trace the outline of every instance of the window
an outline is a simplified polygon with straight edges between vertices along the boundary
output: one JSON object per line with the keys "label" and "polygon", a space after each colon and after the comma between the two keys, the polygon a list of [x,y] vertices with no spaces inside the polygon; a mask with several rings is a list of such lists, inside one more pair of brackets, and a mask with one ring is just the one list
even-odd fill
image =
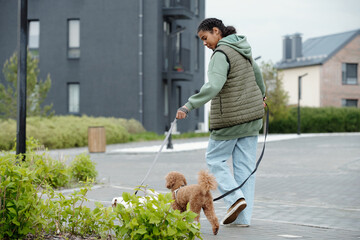
{"label": "window", "polygon": [[357,85],[358,83],[357,75],[358,69],[358,64],[348,63],[343,63],[342,66],[342,83],[345,85]]}
{"label": "window", "polygon": [[175,64],[177,65],[181,65],[181,32],[177,32],[179,33],[176,33],[175,40]]}
{"label": "window", "polygon": [[30,53],[33,58],[38,58],[39,56],[39,46],[40,28],[40,24],[39,20],[30,20],[29,23],[28,28],[29,26],[28,35],[28,48]]}
{"label": "window", "polygon": [[199,14],[199,0],[195,0],[194,3],[194,12],[197,17]]}
{"label": "window", "polygon": [[79,113],[80,94],[80,84],[78,83],[69,83],[68,86],[68,109],[69,113]]}
{"label": "window", "polygon": [[177,86],[176,89],[177,102],[177,106],[178,108],[182,107],[182,101],[181,90],[181,86]]}
{"label": "window", "polygon": [[163,24],[163,42],[164,40],[163,47],[163,52],[164,66],[163,64],[164,71],[167,71],[168,69],[169,60],[168,59],[168,50],[169,46],[170,30],[170,23],[166,21],[164,21]]}
{"label": "window", "polygon": [[357,107],[358,105],[358,100],[356,99],[342,99],[342,106],[345,107]]}
{"label": "window", "polygon": [[200,66],[200,47],[199,45],[201,41],[200,40],[198,36],[196,36],[195,39],[195,51],[194,49],[195,55],[195,65],[194,67],[196,71],[199,70]]}
{"label": "window", "polygon": [[169,105],[168,92],[168,87],[167,83],[164,83],[164,116],[168,116]]}
{"label": "window", "polygon": [[169,8],[170,6],[170,0],[165,0],[164,3],[164,7]]}
{"label": "window", "polygon": [[77,59],[75,58],[80,58],[80,20],[78,19],[70,19],[72,20],[68,20],[68,58]]}

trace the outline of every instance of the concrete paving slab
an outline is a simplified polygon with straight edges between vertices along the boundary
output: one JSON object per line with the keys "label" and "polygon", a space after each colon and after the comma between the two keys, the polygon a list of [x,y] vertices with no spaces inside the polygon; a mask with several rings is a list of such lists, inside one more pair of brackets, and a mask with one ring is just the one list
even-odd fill
{"label": "concrete paving slab", "polygon": [[[269,137],[264,158],[257,173],[255,200],[252,225],[248,228],[242,228],[234,226],[221,226],[218,236],[213,236],[210,225],[202,212],[200,219],[201,229],[204,239],[310,239],[360,239],[360,176],[360,133],[340,134],[318,134],[277,136]],[[133,192],[135,187],[139,184],[150,166],[155,156],[154,152],[144,152],[140,154],[127,153],[111,154],[107,153],[95,154],[90,154],[91,159],[96,162],[100,180],[104,183],[95,187],[88,195],[89,202],[87,204],[91,207],[98,201],[109,207],[113,197],[121,196],[122,192]],[[164,178],[167,172],[175,170],[184,173],[189,184],[197,182],[197,172],[207,168],[205,161],[205,147],[186,151],[168,152],[160,155],[158,161],[145,183],[158,192],[165,193],[170,191],[164,187],[165,182]],[[136,143],[107,146],[107,151],[155,146],[161,146],[161,141],[147,143]],[[225,204],[220,200],[215,203],[215,211],[220,220],[226,213]],[[205,144],[206,138],[173,141],[174,145],[189,143],[196,143]],[[63,154],[73,156],[84,149],[61,150]],[[258,150],[259,156],[262,146],[261,141],[259,141]],[[219,196],[219,191],[213,191],[213,197]],[[55,149],[51,154],[59,154]]]}

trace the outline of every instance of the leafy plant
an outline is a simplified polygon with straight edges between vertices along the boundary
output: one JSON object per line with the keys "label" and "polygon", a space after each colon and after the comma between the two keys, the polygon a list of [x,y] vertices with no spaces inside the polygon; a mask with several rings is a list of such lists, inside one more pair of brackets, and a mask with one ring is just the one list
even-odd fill
{"label": "leafy plant", "polygon": [[13,154],[7,153],[0,155],[0,225],[0,239],[15,239],[20,238],[28,233],[33,233],[42,226],[45,222],[40,216],[42,199],[37,193],[42,183],[35,184],[36,180],[37,180],[35,172],[18,164],[18,160]]}
{"label": "leafy plant", "polygon": [[47,225],[45,229],[46,232],[60,234],[69,233],[80,236],[94,235],[98,236],[98,233],[101,233],[99,221],[102,216],[97,215],[89,208],[84,205],[87,200],[86,196],[87,192],[91,190],[92,181],[89,181],[79,190],[74,191],[70,196],[65,196],[60,192],[55,192],[52,188],[48,188],[45,192],[48,197],[44,203],[48,210],[41,216],[46,219]]}
{"label": "leafy plant", "polygon": [[[190,211],[188,206],[187,210],[181,214],[179,210],[173,210],[171,207],[172,198],[170,193],[154,195],[145,195],[145,200],[141,201],[141,197],[125,192],[122,195],[125,204],[118,204],[114,211],[120,224],[113,229],[115,229],[116,237],[123,239],[195,239],[196,237],[201,239],[200,227],[200,223],[193,222],[197,214]],[[138,189],[146,193],[146,189],[142,187]],[[153,192],[155,190],[149,190]]]}
{"label": "leafy plant", "polygon": [[[105,207],[100,203],[95,203],[96,207],[92,209],[84,205],[87,200],[86,196],[94,180],[87,180],[82,188],[66,196],[61,192],[55,191],[54,186],[54,173],[63,171],[63,166],[55,164],[48,160],[45,151],[39,151],[40,146],[36,140],[28,139],[26,161],[21,161],[21,157],[11,152],[1,152],[0,157],[0,239],[19,239],[27,237],[38,239],[48,235],[55,235],[60,234],[64,236],[72,235],[76,236],[101,238],[140,239],[190,239],[201,238],[200,223],[193,222],[196,215],[188,209],[182,213],[171,208],[171,194],[145,195],[143,202],[139,196],[128,193],[123,193],[124,205],[118,204],[116,208]],[[95,178],[96,174],[95,168],[88,155],[80,154],[74,161],[72,170],[76,170],[74,175],[81,179],[90,177]],[[139,187],[139,191],[147,192],[145,187]]]}
{"label": "leafy plant", "polygon": [[95,163],[91,161],[90,157],[88,154],[82,153],[84,154],[77,155],[72,162],[70,166],[70,172],[72,177],[78,181],[87,181],[87,179],[93,179],[95,180],[97,176],[97,172],[95,167]]}
{"label": "leafy plant", "polygon": [[[26,141],[26,148],[25,161],[21,162],[22,166],[33,171],[36,177],[35,181],[38,182],[44,181],[51,186],[55,188],[65,187],[69,183],[70,179],[68,168],[64,161],[60,159],[56,160],[50,157],[43,147],[40,145],[39,141],[29,136]],[[16,143],[12,150],[15,151]]]}

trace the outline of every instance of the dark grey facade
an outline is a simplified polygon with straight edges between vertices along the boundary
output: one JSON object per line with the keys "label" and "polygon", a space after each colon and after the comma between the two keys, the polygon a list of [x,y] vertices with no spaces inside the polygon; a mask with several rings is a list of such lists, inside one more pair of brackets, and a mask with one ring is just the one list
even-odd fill
{"label": "dark grey facade", "polygon": [[[53,109],[56,115],[76,114],[80,115],[129,118],[139,119],[147,130],[162,133],[174,118],[177,108],[186,102],[187,98],[199,90],[204,81],[204,48],[197,36],[197,27],[205,15],[205,0],[77,0],[28,0],[28,19],[38,21],[40,26],[38,51],[40,78],[45,79],[47,74],[51,73],[52,85],[45,104],[53,103]],[[1,66],[16,51],[17,41],[18,1],[0,0],[0,60]],[[197,130],[198,123],[204,122],[203,108],[192,112],[187,120],[178,122],[177,129],[181,132]],[[76,56],[71,58],[69,44],[69,20],[78,20],[80,26],[79,45]],[[69,86],[72,82],[79,86],[79,107],[76,113],[69,111]],[[5,82],[1,73],[0,82]]]}

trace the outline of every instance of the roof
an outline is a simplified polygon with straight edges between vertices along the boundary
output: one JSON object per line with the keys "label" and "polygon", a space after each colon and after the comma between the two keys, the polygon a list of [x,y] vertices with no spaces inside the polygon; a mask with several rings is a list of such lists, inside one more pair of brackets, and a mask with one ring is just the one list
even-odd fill
{"label": "roof", "polygon": [[340,50],[355,37],[360,34],[360,29],[355,30],[341,33],[312,38],[305,41],[302,45],[302,57],[286,61],[282,60],[274,66],[279,69],[283,69],[299,67],[322,64],[325,62]]}

